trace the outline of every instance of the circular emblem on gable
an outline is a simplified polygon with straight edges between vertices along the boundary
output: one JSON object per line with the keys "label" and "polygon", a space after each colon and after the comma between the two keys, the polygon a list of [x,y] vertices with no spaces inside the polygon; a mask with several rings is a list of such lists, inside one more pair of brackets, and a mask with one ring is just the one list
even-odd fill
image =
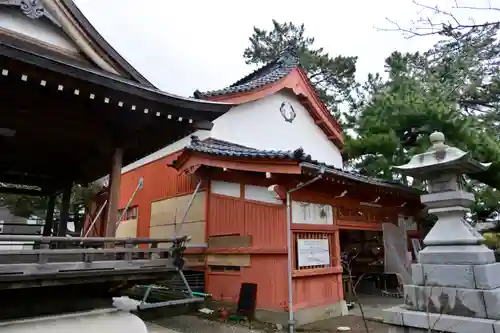
{"label": "circular emblem on gable", "polygon": [[289,102],[282,102],[281,106],[280,107],[280,112],[283,117],[285,120],[286,121],[292,123],[296,116],[296,112],[294,110],[292,106]]}

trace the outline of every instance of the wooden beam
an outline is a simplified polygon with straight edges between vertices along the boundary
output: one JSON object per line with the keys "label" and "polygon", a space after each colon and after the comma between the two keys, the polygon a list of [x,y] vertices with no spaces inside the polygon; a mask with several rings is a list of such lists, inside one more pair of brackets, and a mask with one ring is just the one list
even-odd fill
{"label": "wooden beam", "polygon": [[50,236],[52,233],[53,226],[54,220],[54,215],[56,196],[55,194],[49,196],[47,204],[47,207],[45,221],[42,235],[45,236]]}
{"label": "wooden beam", "polygon": [[123,151],[121,148],[117,148],[114,153],[112,163],[109,184],[109,195],[107,208],[108,208],[106,225],[105,232],[105,237],[114,237],[116,232],[116,226],[118,211],[120,184],[121,172],[123,156]]}
{"label": "wooden beam", "polygon": [[0,186],[0,193],[13,194],[20,195],[39,196],[43,196],[47,195],[48,192],[44,192],[43,190],[27,189],[11,187]]}
{"label": "wooden beam", "polygon": [[35,175],[15,174],[8,172],[8,170],[3,170],[0,167],[0,182],[8,183],[13,184],[20,185],[24,185],[37,186],[43,188],[50,186],[54,180],[49,177],[44,177],[39,175]]}

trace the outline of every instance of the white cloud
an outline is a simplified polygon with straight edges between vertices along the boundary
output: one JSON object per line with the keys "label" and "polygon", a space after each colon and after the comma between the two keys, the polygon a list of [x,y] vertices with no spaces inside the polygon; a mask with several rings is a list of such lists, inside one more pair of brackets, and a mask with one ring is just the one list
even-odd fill
{"label": "white cloud", "polygon": [[[295,0],[256,0],[252,1],[210,0],[159,1],[155,0],[75,0],[90,21],[110,43],[142,73],[161,89],[181,95],[191,95],[195,89],[206,90],[222,88],[242,77],[253,69],[244,63],[242,54],[254,26],[270,27],[272,19],[305,24],[308,35],[315,36],[318,46],[324,47],[331,55],[358,55],[358,78],[362,79],[370,72],[383,71],[384,59],[394,50],[408,51],[425,50],[433,44],[434,38],[421,38],[405,39],[400,33],[377,31],[376,27],[389,27],[386,17],[405,23],[418,18],[418,8],[409,0],[360,0],[338,1],[311,0],[306,2]],[[450,0],[425,0],[424,3],[447,5],[455,2]],[[466,19],[471,13],[464,13]]]}

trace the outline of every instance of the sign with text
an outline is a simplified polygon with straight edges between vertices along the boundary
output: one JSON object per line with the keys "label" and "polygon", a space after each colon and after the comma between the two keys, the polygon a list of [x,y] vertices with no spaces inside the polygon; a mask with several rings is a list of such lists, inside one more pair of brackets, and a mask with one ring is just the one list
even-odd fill
{"label": "sign with text", "polygon": [[329,243],[328,239],[297,239],[298,265],[299,267],[314,266],[326,265],[330,265],[330,260]]}

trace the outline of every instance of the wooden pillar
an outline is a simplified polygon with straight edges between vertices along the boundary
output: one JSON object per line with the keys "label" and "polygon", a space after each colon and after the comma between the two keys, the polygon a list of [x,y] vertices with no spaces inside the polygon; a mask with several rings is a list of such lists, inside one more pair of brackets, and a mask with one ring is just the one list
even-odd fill
{"label": "wooden pillar", "polygon": [[70,186],[65,187],[63,191],[61,203],[60,216],[59,224],[57,234],[59,236],[63,236],[63,237],[67,236],[67,225],[69,216],[70,198],[71,200],[72,185],[68,185]]}
{"label": "wooden pillar", "polygon": [[46,213],[42,236],[48,236],[52,235],[52,233],[54,218],[53,220],[55,206],[56,196],[55,194],[51,194],[48,198],[47,204],[47,208]]}
{"label": "wooden pillar", "polygon": [[122,163],[123,155],[123,151],[121,148],[117,148],[113,156],[110,176],[109,177],[109,192],[107,208],[107,218],[105,230],[105,237],[114,237],[116,232],[116,225],[118,217],[119,194],[120,190],[120,183]]}

